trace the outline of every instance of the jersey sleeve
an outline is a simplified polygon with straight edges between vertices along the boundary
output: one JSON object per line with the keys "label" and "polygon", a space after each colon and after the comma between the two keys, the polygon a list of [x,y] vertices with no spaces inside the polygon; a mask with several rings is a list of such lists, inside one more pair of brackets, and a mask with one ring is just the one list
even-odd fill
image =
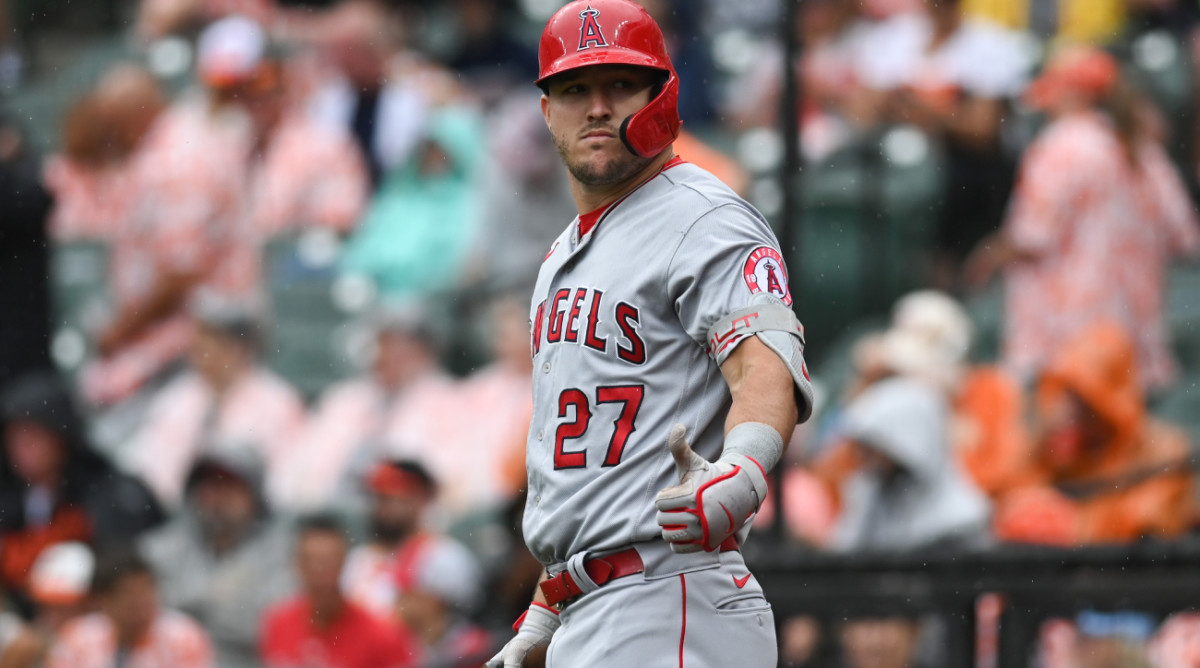
{"label": "jersey sleeve", "polygon": [[752,295],[765,292],[775,295],[790,306],[792,302],[785,263],[774,235],[767,223],[742,205],[726,204],[707,212],[686,229],[672,256],[667,268],[667,290],[681,324],[692,339],[702,346],[706,344],[709,330],[720,318],[747,305]]}

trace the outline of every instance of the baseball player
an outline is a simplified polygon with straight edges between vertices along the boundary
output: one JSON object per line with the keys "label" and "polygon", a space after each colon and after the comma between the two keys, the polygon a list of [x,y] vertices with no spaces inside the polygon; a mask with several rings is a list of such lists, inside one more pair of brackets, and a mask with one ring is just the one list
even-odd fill
{"label": "baseball player", "polygon": [[674,155],[671,146],[680,128],[677,78],[659,28],[641,6],[627,0],[577,0],[555,13],[542,34],[539,51],[542,112],[566,167],[579,214],[553,244],[540,270],[530,311],[535,404],[527,445],[528,497],[523,526],[527,545],[547,569],[529,609],[514,626],[516,634],[488,664],[489,668],[547,665],[553,668],[720,666],[766,667],[777,664],[772,611],[737,550],[767,492],[767,474],[778,462],[794,426],[811,413],[811,390],[803,360],[803,330],[791,310],[785,269],[775,236],[761,215],[711,175]]}

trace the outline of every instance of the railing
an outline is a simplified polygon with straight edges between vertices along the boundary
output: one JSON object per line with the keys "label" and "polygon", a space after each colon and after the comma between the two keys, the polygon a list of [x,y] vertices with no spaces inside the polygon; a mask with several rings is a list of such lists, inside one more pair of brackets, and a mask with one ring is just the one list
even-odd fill
{"label": "railing", "polygon": [[1042,620],[1086,610],[1136,610],[1161,616],[1200,607],[1200,535],[1175,542],[1148,541],[1133,545],[1062,549],[1026,546],[999,546],[983,551],[963,552],[935,551],[898,555],[838,556],[763,544],[746,554],[780,621],[798,615],[808,615],[822,624],[826,640],[811,665],[822,667],[831,665],[830,631],[842,620],[864,617],[939,615],[946,625],[946,668],[963,668],[976,665],[976,604],[982,594],[999,593],[1003,601],[996,652],[998,668],[1028,668]]}

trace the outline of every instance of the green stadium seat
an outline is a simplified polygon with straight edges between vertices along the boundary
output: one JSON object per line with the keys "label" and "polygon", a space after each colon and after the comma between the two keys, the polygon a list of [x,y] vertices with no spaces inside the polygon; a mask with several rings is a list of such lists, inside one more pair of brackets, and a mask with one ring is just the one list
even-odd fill
{"label": "green stadium seat", "polygon": [[1152,412],[1155,416],[1183,428],[1190,436],[1193,452],[1200,453],[1200,374],[1193,373],[1182,378],[1163,396],[1153,403]]}
{"label": "green stadium seat", "polygon": [[269,334],[266,359],[268,366],[292,383],[309,399],[314,398],[329,385],[350,375],[353,369],[346,351],[346,343],[353,317],[337,304],[334,293],[337,275],[335,258],[314,258],[301,238],[290,237],[273,240],[266,245],[263,255],[264,276],[271,309],[272,327]]}
{"label": "green stadium seat", "polygon": [[109,283],[110,248],[106,243],[95,241],[72,241],[53,244],[51,252],[51,283],[53,330],[52,350],[56,362],[62,370],[71,373],[77,371],[93,354],[93,334],[111,312],[112,304]]}
{"label": "green stadium seat", "polygon": [[812,322],[810,347],[819,359],[821,350],[843,334],[852,324],[867,316],[885,314],[897,297],[922,286],[943,188],[940,153],[913,128],[898,127],[864,138],[860,144],[843,148],[819,163],[806,165],[799,181],[802,210],[796,236],[799,242],[798,265],[792,268],[792,281],[796,289],[800,316]]}
{"label": "green stadium seat", "polygon": [[1165,304],[1167,325],[1173,341],[1175,353],[1185,373],[1200,373],[1200,265],[1177,265],[1170,270],[1167,282],[1167,293]]}

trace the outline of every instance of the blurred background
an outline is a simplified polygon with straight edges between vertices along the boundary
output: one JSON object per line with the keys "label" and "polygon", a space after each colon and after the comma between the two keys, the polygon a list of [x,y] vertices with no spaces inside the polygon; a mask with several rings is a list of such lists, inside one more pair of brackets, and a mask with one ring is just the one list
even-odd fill
{"label": "blurred background", "polygon": [[[536,38],[559,0],[97,0],[71,3],[0,0],[0,668],[477,667],[507,640],[540,572],[519,536],[530,397],[529,294],[545,250],[576,214],[563,171],[538,111]],[[813,419],[798,429],[746,552],[776,609],[781,665],[835,667],[1200,668],[1200,540],[1194,453],[1200,438],[1200,117],[1200,4],[1187,0],[645,0],[664,31],[680,78],[684,130],[674,151],[717,175],[770,219],[786,255],[819,403]]]}

